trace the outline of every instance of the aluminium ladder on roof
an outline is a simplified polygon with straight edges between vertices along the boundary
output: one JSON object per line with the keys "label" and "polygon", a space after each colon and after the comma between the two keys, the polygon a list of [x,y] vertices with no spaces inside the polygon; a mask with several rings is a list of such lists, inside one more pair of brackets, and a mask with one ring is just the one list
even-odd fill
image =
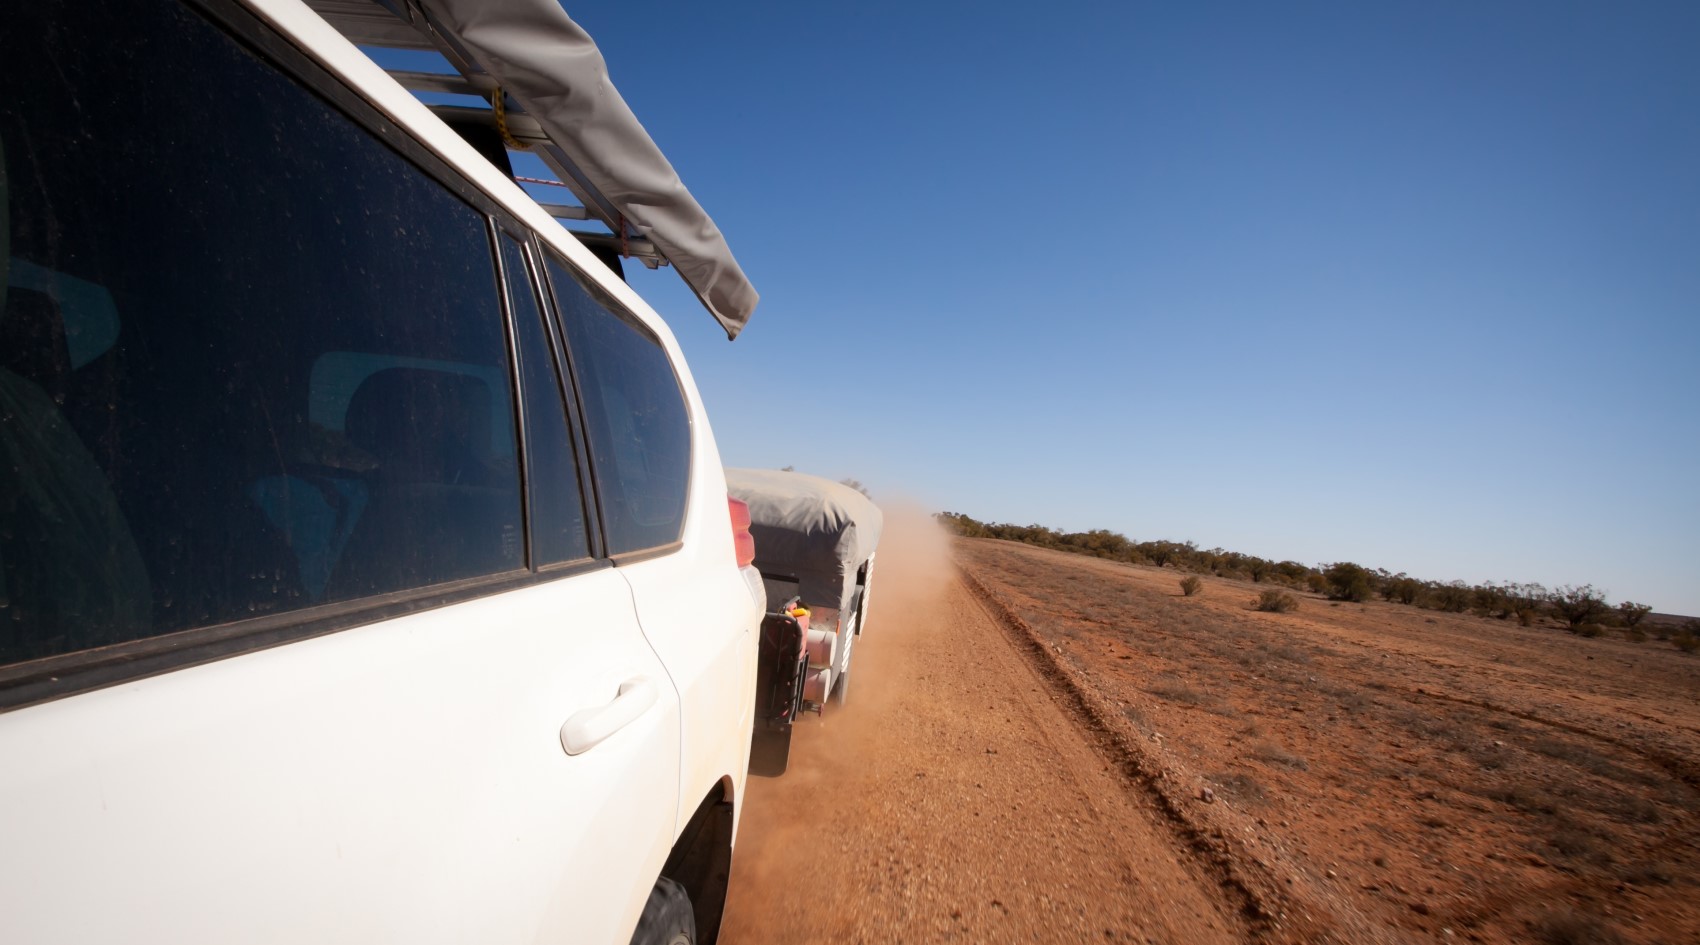
{"label": "aluminium ladder on roof", "polygon": [[[493,103],[499,84],[473,60],[452,35],[434,26],[425,11],[405,3],[380,0],[307,0],[309,6],[355,45],[439,53],[459,74],[385,69],[400,85],[415,93],[430,92],[477,96]],[[667,262],[584,177],[571,160],[511,97],[504,96],[506,135],[536,154],[579,201],[581,205],[543,204],[552,215],[564,220],[596,220],[605,225],[613,236],[573,231],[582,239],[618,239],[624,226],[628,253],[652,269]],[[452,125],[460,121],[496,127],[495,109],[438,104],[426,106]]]}
{"label": "aluminium ladder on roof", "polygon": [[[687,190],[610,83],[593,42],[550,0],[306,0],[307,5],[352,43],[362,46],[439,53],[456,74],[386,69],[409,92],[476,96],[491,104],[489,108],[441,104],[426,106],[449,123],[484,125],[500,131],[511,150],[518,146],[535,153],[581,205],[542,204],[557,219],[599,221],[610,234],[571,232],[584,242],[609,248],[653,268],[671,263],[731,337],[735,337],[759,299],[715,226]],[[506,81],[571,104],[552,136],[548,114],[536,114],[479,60],[507,67],[518,59]],[[472,36],[496,35],[505,44],[520,35],[519,45],[482,55]],[[598,142],[563,139],[563,127],[593,126]],[[499,33],[475,34],[505,16],[512,17]],[[532,30],[540,37],[528,47],[524,38]],[[555,73],[553,59],[570,61]]]}

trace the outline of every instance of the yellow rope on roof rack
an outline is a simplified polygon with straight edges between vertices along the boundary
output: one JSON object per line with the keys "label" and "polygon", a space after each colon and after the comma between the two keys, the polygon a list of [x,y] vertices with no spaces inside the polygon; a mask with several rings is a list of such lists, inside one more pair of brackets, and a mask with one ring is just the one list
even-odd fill
{"label": "yellow rope on roof rack", "polygon": [[522,151],[528,150],[528,146],[512,136],[507,123],[504,99],[505,95],[501,87],[497,86],[494,91],[491,101],[498,131],[503,140],[505,145],[509,150]]}

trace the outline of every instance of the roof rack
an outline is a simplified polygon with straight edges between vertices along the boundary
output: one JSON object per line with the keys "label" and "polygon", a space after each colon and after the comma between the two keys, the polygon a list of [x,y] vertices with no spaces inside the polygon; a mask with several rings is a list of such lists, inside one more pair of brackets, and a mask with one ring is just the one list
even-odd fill
{"label": "roof rack", "polygon": [[454,127],[483,126],[498,132],[508,149],[533,152],[559,181],[524,178],[527,183],[560,184],[577,197],[578,205],[539,202],[556,219],[601,222],[607,235],[568,229],[590,246],[637,259],[651,269],[671,263],[731,338],[743,327],[759,299],[713,222],[693,198],[613,86],[593,41],[553,0],[306,0],[307,5],[352,43],[360,46],[439,53],[455,73],[386,69],[404,87],[415,93],[442,93],[482,98],[489,107],[428,103],[428,107]]}

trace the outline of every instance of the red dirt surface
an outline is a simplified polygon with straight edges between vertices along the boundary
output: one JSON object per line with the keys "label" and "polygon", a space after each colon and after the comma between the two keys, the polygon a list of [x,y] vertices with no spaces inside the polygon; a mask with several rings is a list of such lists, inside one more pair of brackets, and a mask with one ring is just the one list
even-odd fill
{"label": "red dirt surface", "polygon": [[727,945],[799,943],[1042,942],[1239,942],[1247,926],[1210,869],[1178,845],[1166,820],[1098,752],[1072,712],[1057,702],[1046,679],[1013,647],[1005,631],[959,581],[949,560],[948,539],[921,514],[891,514],[881,546],[866,631],[855,649],[850,703],[843,712],[803,723],[794,734],[790,770],[778,779],[752,778],[740,830],[721,942]]}
{"label": "red dirt surface", "polygon": [[1700,942],[1700,659],[1663,648],[1381,604],[1335,606],[1304,593],[1296,614],[1258,614],[1246,605],[1263,586],[1205,577],[1201,596],[1182,597],[1178,574],[982,539],[949,543],[920,514],[894,515],[882,546],[867,632],[857,647],[851,706],[799,728],[789,774],[753,781],[744,811],[722,943],[1026,941],[1030,942]]}
{"label": "red dirt surface", "polygon": [[[1700,659],[1652,644],[1582,637],[1465,615],[1444,615],[1393,604],[1335,604],[1304,593],[1297,613],[1269,615],[1248,607],[1263,585],[1205,577],[1201,596],[1183,597],[1174,570],[1130,566],[1003,542],[961,541],[957,556],[1007,619],[1026,628],[1082,690],[1123,717],[1121,737],[1185,821],[1225,843],[1218,855],[1241,876],[1265,910],[1303,917],[1303,937],[1349,942],[1700,942]],[[1259,935],[1286,939],[1293,931],[1263,928]]]}

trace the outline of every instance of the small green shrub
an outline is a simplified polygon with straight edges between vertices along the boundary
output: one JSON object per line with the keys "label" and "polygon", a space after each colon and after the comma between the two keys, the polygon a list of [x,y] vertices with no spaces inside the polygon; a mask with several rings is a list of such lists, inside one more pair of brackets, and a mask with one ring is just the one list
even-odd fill
{"label": "small green shrub", "polygon": [[1626,639],[1632,642],[1645,642],[1648,638],[1647,633],[1639,627],[1631,625],[1624,628],[1623,634]]}
{"label": "small green shrub", "polygon": [[1351,602],[1361,602],[1369,599],[1374,591],[1371,572],[1352,562],[1340,562],[1331,565],[1324,573],[1328,596],[1332,599]]}
{"label": "small green shrub", "polygon": [[1700,649],[1700,635],[1696,635],[1693,631],[1685,628],[1672,637],[1672,641],[1677,648],[1686,653],[1692,653]]}
{"label": "small green shrub", "polygon": [[1597,623],[1585,623],[1575,627],[1575,632],[1580,636],[1587,638],[1597,638],[1603,635],[1605,631],[1603,626]]}
{"label": "small green shrub", "polygon": [[1412,605],[1418,602],[1422,594],[1423,588],[1421,583],[1416,580],[1401,574],[1385,584],[1383,588],[1383,594],[1386,599],[1396,601],[1401,604]]}
{"label": "small green shrub", "polygon": [[1202,580],[1198,576],[1194,575],[1181,579],[1179,583],[1184,595],[1188,597],[1195,596],[1202,590],[1203,584]]}
{"label": "small green shrub", "polygon": [[1274,589],[1263,591],[1253,603],[1254,608],[1258,611],[1280,613],[1288,613],[1298,609],[1298,600],[1286,592]]}
{"label": "small green shrub", "polygon": [[1627,628],[1636,629],[1651,611],[1651,606],[1630,601],[1624,601],[1617,606],[1619,617]]}
{"label": "small green shrub", "polygon": [[1549,594],[1549,604],[1555,613],[1564,620],[1572,632],[1578,632],[1582,624],[1597,623],[1607,610],[1604,592],[1594,589],[1591,585],[1573,586],[1566,585],[1555,589]]}
{"label": "small green shrub", "polygon": [[1472,601],[1471,610],[1479,616],[1497,619],[1507,619],[1514,614],[1508,590],[1503,587],[1490,582],[1471,588]]}
{"label": "small green shrub", "polygon": [[1472,590],[1460,580],[1435,586],[1430,596],[1432,606],[1441,611],[1453,613],[1463,613],[1470,608],[1472,600]]}

